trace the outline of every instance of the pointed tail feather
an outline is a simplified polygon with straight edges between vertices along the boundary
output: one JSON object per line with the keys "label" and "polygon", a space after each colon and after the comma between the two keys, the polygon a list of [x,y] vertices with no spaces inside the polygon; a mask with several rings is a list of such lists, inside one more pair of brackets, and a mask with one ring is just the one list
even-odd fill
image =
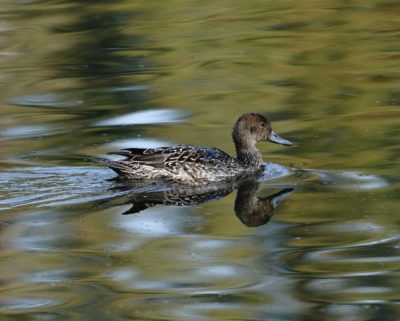
{"label": "pointed tail feather", "polygon": [[122,173],[127,171],[128,170],[128,166],[118,161],[114,161],[103,158],[93,158],[93,161],[96,163],[107,166],[108,167],[118,174],[122,174]]}
{"label": "pointed tail feather", "polygon": [[137,155],[143,155],[144,153],[147,149],[141,148],[126,148],[128,149],[123,149],[119,151],[113,152],[109,152],[108,154],[124,156],[128,158],[130,158]]}

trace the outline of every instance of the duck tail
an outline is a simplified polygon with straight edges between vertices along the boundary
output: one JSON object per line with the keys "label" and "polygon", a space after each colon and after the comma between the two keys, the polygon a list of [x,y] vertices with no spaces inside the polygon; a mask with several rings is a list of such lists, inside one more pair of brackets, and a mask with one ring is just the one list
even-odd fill
{"label": "duck tail", "polygon": [[125,164],[119,161],[113,161],[108,159],[102,158],[92,158],[93,162],[103,165],[107,166],[108,167],[115,172],[120,175],[128,170],[128,166]]}

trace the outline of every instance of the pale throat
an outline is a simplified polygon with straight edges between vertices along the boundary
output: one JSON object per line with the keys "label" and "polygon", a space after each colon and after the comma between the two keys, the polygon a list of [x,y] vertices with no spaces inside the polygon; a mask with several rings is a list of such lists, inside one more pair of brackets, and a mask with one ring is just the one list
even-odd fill
{"label": "pale throat", "polygon": [[256,140],[248,137],[247,138],[239,137],[234,137],[234,141],[237,155],[237,159],[240,164],[244,167],[249,168],[257,168],[261,167],[262,163],[263,163],[262,158],[260,153],[256,147]]}

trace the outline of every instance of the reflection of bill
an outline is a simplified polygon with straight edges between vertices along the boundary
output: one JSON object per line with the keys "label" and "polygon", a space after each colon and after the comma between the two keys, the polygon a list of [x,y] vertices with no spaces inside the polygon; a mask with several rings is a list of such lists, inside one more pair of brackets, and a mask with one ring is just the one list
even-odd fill
{"label": "reflection of bill", "polygon": [[[295,190],[292,188],[286,188],[266,197],[260,197],[256,195],[260,184],[254,180],[247,180],[238,184],[232,183],[219,184],[197,187],[188,187],[180,185],[174,185],[163,188],[159,186],[155,189],[151,189],[139,191],[137,188],[132,189],[133,192],[123,198],[122,203],[126,204],[131,203],[133,207],[121,214],[134,214],[156,205],[189,206],[194,206],[221,198],[225,197],[237,188],[238,190],[234,206],[235,214],[243,224],[250,227],[254,227],[266,224],[270,219],[279,203],[291,194]],[[121,204],[121,200],[114,202]]]}
{"label": "reflection of bill", "polygon": [[234,208],[236,216],[238,217],[243,224],[249,227],[255,227],[263,225],[269,222],[269,221],[273,215],[276,207],[295,190],[292,188],[286,188],[279,191],[266,197],[262,197],[257,196],[257,192],[259,184],[249,181],[251,182],[245,182],[240,186],[238,190]]}

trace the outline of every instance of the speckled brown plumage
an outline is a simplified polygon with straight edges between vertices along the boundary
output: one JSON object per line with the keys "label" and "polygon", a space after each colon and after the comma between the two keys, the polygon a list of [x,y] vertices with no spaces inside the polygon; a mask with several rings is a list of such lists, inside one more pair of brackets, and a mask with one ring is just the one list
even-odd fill
{"label": "speckled brown plumage", "polygon": [[269,121],[262,115],[255,113],[248,113],[241,116],[234,125],[232,132],[232,137],[236,148],[237,158],[232,157],[218,148],[189,145],[179,145],[168,147],[152,148],[146,149],[132,148],[110,153],[126,157],[119,161],[104,160],[100,161],[123,177],[136,180],[152,180],[171,181],[183,184],[199,186],[214,182],[237,178],[261,169],[263,163],[261,156],[256,147],[256,142],[268,140],[279,144],[290,145],[290,142],[280,137],[273,132]]}

